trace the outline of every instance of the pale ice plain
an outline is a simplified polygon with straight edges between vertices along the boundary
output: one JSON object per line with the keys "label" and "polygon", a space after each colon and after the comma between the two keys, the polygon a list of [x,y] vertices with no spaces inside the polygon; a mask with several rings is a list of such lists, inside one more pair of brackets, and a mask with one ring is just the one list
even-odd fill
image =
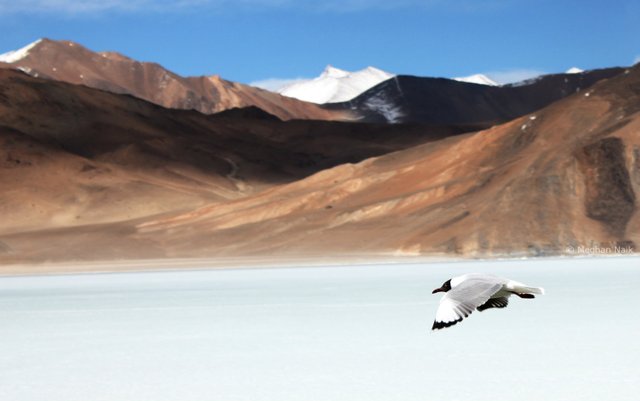
{"label": "pale ice plain", "polygon": [[[68,275],[0,278],[0,400],[15,401],[45,400],[50,401],[312,401],[443,400],[480,401],[500,399],[526,401],[600,400],[635,401],[640,393],[640,258],[633,257],[324,267]],[[434,333],[430,329],[440,296],[430,292],[452,276],[469,272],[483,272],[501,275],[546,289],[546,295],[532,300],[514,298],[507,309],[475,312],[460,325]]]}

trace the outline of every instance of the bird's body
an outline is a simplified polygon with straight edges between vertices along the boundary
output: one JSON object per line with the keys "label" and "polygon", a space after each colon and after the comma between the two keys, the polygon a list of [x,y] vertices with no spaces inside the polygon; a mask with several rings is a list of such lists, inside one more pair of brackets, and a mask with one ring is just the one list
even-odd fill
{"label": "bird's body", "polygon": [[508,304],[508,298],[512,295],[516,295],[522,298],[534,298],[536,294],[544,294],[544,289],[536,287],[531,287],[510,279],[484,274],[467,274],[455,277],[447,281],[439,288],[435,289],[432,293],[445,292],[440,302],[432,328],[434,330],[450,327],[468,317],[474,310],[483,311],[490,308],[505,308]]}

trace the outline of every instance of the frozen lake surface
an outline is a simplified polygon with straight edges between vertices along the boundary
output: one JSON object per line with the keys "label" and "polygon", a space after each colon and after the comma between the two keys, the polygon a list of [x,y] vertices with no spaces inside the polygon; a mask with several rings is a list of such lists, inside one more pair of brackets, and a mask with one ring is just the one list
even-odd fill
{"label": "frozen lake surface", "polygon": [[[640,258],[608,258],[602,259],[445,263],[409,265],[106,274],[0,278],[0,401],[94,401],[322,401],[435,400],[636,401],[640,393]],[[532,285],[545,287],[547,295],[531,300],[512,298],[509,308],[475,313],[453,328],[432,333],[430,329],[440,296],[430,292],[452,276],[469,272],[486,272],[501,275]]]}

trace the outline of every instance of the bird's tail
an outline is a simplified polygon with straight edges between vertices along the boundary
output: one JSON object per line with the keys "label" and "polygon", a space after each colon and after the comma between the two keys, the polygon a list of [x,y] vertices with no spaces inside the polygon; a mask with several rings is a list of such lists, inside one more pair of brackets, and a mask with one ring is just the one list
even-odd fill
{"label": "bird's tail", "polygon": [[517,288],[518,292],[526,294],[538,294],[543,295],[546,293],[545,292],[544,288],[538,287],[534,287],[522,286]]}

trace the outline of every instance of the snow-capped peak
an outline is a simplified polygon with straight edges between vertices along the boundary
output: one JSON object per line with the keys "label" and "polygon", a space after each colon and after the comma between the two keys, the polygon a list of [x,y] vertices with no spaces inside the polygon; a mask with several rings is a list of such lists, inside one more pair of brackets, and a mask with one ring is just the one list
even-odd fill
{"label": "snow-capped peak", "polygon": [[320,76],[321,77],[340,78],[347,77],[350,73],[350,72],[340,69],[336,68],[331,65],[327,65]]}
{"label": "snow-capped peak", "polygon": [[499,86],[499,84],[485,75],[483,74],[474,74],[474,75],[463,77],[457,77],[452,79],[460,82],[464,82],[484,85],[493,86]]}
{"label": "snow-capped peak", "polygon": [[39,39],[34,42],[20,49],[12,51],[7,52],[3,54],[0,54],[0,62],[10,63],[14,63],[24,58],[28,55],[30,50],[43,40]]}
{"label": "snow-capped peak", "polygon": [[332,66],[328,65],[319,77],[312,79],[299,81],[277,90],[282,95],[320,104],[327,103],[347,101],[354,98],[363,92],[379,83],[395,76],[395,75],[373,67],[368,67],[359,71],[351,72],[339,69]]}
{"label": "snow-capped peak", "polygon": [[584,72],[585,71],[581,69],[576,67],[572,67],[565,72],[567,74],[575,74]]}

